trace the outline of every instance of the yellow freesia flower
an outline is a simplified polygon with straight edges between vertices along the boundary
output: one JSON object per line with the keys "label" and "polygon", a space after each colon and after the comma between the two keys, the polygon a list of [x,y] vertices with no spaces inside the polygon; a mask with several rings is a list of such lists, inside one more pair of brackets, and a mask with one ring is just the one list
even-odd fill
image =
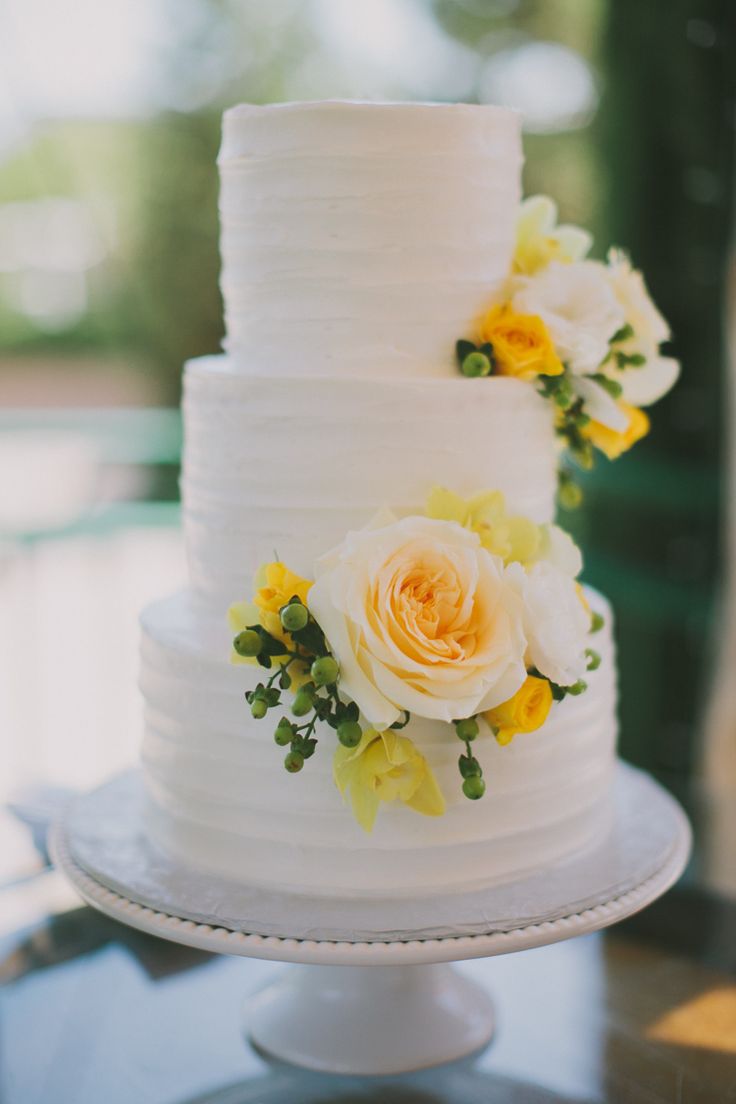
{"label": "yellow freesia flower", "polygon": [[[234,636],[250,626],[259,624],[275,637],[287,644],[287,637],[281,625],[279,611],[296,594],[305,605],[312,582],[295,574],[281,562],[274,562],[263,565],[257,572],[255,582],[255,594],[252,602],[244,601],[233,603],[228,610],[228,623]],[[309,666],[296,660],[289,669],[292,681],[291,690],[295,691],[309,679]],[[257,665],[257,658],[240,656],[232,647],[230,657],[231,663]],[[285,655],[272,657],[274,663],[285,662],[289,657]]]}
{"label": "yellow freesia flower", "polygon": [[380,732],[370,729],[364,732],[359,744],[351,749],[340,745],[336,748],[333,764],[334,781],[343,797],[349,794],[353,814],[364,831],[371,832],[381,802],[401,801],[414,810],[428,816],[441,816],[445,810],[445,802],[432,771],[427,762],[409,738],[391,730]]}
{"label": "yellow freesia flower", "polygon": [[541,374],[553,376],[563,374],[564,365],[558,356],[546,325],[538,315],[516,313],[508,303],[495,306],[481,318],[479,326],[480,341],[492,344],[494,368],[498,374],[529,381]]}
{"label": "yellow freesia flower", "polygon": [[290,598],[296,595],[305,606],[307,602],[307,597],[313,583],[301,577],[293,572],[280,561],[263,564],[256,576],[256,591],[253,602],[258,611],[260,623],[266,630],[278,639],[286,640],[279,616],[279,610],[289,602]]}
{"label": "yellow freesia flower", "polygon": [[481,492],[467,500],[445,488],[437,486],[430,492],[426,512],[429,518],[454,521],[479,535],[483,547],[507,561],[533,562],[539,549],[542,536],[541,528],[524,516],[507,514],[504,495],[498,491]]}
{"label": "yellow freesia flower", "polygon": [[505,746],[510,743],[516,734],[534,732],[545,722],[553,702],[549,680],[528,675],[526,680],[512,698],[485,713],[484,718],[493,729],[498,743]]}
{"label": "yellow freesia flower", "polygon": [[618,406],[629,419],[626,428],[622,431],[616,431],[594,420],[590,421],[581,431],[587,439],[610,459],[615,459],[630,448],[649,432],[650,420],[644,411],[619,400]]}
{"label": "yellow freesia flower", "polygon": [[579,260],[586,256],[592,243],[592,237],[583,229],[568,225],[557,226],[557,209],[555,203],[548,197],[541,195],[527,198],[520,206],[516,230],[516,246],[513,261],[513,271],[518,274],[531,275],[554,261],[569,263]]}

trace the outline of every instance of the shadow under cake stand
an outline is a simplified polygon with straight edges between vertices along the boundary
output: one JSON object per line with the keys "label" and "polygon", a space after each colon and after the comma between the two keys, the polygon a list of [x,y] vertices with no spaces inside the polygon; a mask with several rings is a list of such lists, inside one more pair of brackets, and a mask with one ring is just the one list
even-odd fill
{"label": "shadow under cake stand", "polygon": [[125,924],[157,936],[211,952],[298,963],[247,1003],[247,1031],[255,1046],[276,1058],[311,1069],[344,1074],[397,1074],[448,1062],[483,1048],[493,1035],[493,1008],[485,990],[450,964],[456,961],[520,951],[604,928],[650,904],[676,881],[686,865],[692,841],[688,821],[678,803],[648,775],[619,762],[615,783],[615,816],[610,835],[593,849],[516,882],[460,893],[440,888],[430,896],[346,900],[246,887],[214,878],[170,859],[151,845],[144,830],[142,777],[136,770],[76,799],[52,830],[51,850],[57,864],[87,903]]}

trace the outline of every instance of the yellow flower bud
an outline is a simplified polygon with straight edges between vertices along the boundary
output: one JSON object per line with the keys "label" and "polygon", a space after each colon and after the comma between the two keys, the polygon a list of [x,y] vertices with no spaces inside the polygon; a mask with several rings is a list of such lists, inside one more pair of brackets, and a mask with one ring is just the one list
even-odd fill
{"label": "yellow flower bud", "polygon": [[429,816],[439,816],[445,812],[444,799],[429,765],[410,739],[391,730],[380,732],[369,729],[364,732],[359,744],[353,748],[337,745],[333,762],[333,772],[335,783],[344,797],[348,792],[355,818],[366,832],[371,832],[381,802],[401,801],[416,811]]}
{"label": "yellow flower bud", "polygon": [[485,720],[494,729],[497,741],[503,746],[509,743],[517,733],[528,733],[536,730],[545,722],[553,701],[549,680],[529,675],[513,697],[488,711],[484,715]]}
{"label": "yellow flower bud", "polygon": [[256,579],[257,590],[252,601],[259,612],[260,624],[277,639],[286,640],[280,619],[279,611],[295,594],[306,606],[308,593],[313,583],[297,575],[281,562],[273,562],[265,565],[260,569]]}

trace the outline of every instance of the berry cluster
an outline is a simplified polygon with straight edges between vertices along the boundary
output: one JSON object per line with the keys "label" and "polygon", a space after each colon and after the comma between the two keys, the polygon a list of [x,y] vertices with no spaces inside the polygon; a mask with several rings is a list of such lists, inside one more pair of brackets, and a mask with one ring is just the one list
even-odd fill
{"label": "berry cluster", "polygon": [[471,744],[479,734],[479,726],[475,716],[453,722],[457,736],[465,745],[465,753],[458,758],[458,765],[460,774],[463,779],[462,788],[464,795],[471,800],[477,800],[484,795],[486,786],[482,776],[482,769],[479,762],[474,756],[471,749]]}
{"label": "berry cluster", "polygon": [[[338,695],[339,665],[330,652],[323,632],[300,599],[295,595],[278,612],[285,640],[275,637],[259,624],[249,626],[234,638],[233,647],[240,656],[254,659],[265,669],[276,668],[266,682],[259,682],[255,689],[246,692],[245,696],[255,720],[265,718],[270,710],[282,706],[281,692],[296,687],[290,710],[297,722],[282,714],[275,728],[274,739],[277,745],[288,749],[284,761],[285,769],[292,774],[301,771],[305,761],[313,755],[317,744],[316,729],[318,722],[324,722],[336,731],[337,739],[347,748],[357,748],[363,735],[358,706],[353,702],[343,702]],[[399,729],[408,724],[409,714],[405,713],[403,719],[390,727]]]}

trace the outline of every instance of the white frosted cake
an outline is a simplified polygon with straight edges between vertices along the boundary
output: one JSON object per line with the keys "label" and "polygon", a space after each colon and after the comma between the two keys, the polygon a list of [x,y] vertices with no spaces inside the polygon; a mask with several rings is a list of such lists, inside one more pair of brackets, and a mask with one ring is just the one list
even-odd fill
{"label": "white frosted cake", "polygon": [[[143,752],[148,828],[155,843],[181,860],[229,879],[329,895],[398,894],[505,881],[563,860],[598,841],[609,828],[616,739],[615,667],[608,605],[572,579],[579,567],[554,520],[562,444],[615,453],[640,435],[619,396],[632,334],[613,262],[606,268],[612,298],[594,306],[614,353],[608,386],[564,330],[565,304],[552,303],[540,281],[557,267],[567,280],[585,265],[583,232],[537,225],[536,247],[553,251],[538,264],[519,230],[521,149],[517,115],[497,107],[331,103],[236,107],[225,115],[220,159],[222,283],[227,327],[225,354],[192,361],[185,368],[182,496],[190,588],[149,607],[143,614],[142,682],[146,722]],[[296,616],[320,625],[326,642],[314,662],[335,663],[328,708],[343,725],[303,724],[289,704],[321,687],[313,665],[306,691],[284,689],[273,712],[258,677],[272,676],[277,661],[254,659],[252,641],[284,623],[281,606],[239,634],[242,664],[232,663],[232,603],[251,594],[255,574],[270,562],[315,585]],[[410,620],[371,646],[388,613],[369,610],[364,630],[336,596],[336,547],[343,579],[361,559],[354,549],[386,547],[405,531],[429,574],[419,579],[416,567],[386,585],[391,616]],[[497,314],[474,332],[478,343],[459,343],[490,305],[526,297],[519,317],[553,335],[544,371],[506,360]],[[457,502],[490,490],[501,505],[477,524],[437,508],[418,520],[436,487],[450,489]],[[526,678],[550,694],[542,724],[502,718]],[[354,773],[383,752],[408,755],[424,790],[405,774]],[[561,599],[531,624],[534,579]],[[314,658],[297,631],[291,643],[292,675]],[[409,623],[411,659],[389,656]],[[517,531],[533,535],[533,551],[510,552]],[[564,574],[539,549],[561,546]],[[583,613],[594,644],[571,636]],[[558,641],[569,659],[545,663]],[[573,398],[548,401],[573,379]],[[431,680],[433,672],[453,688],[443,695]],[[559,410],[572,410],[562,441]],[[462,580],[472,579],[473,596],[462,596]],[[592,268],[578,275],[590,288]]]}

